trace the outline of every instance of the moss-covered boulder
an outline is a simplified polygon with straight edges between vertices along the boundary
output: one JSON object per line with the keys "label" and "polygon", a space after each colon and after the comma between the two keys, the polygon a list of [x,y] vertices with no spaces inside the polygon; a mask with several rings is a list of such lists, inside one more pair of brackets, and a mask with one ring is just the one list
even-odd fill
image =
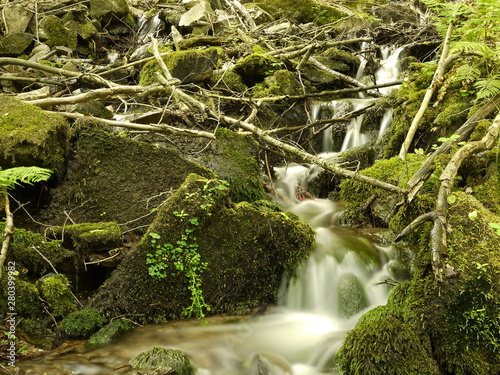
{"label": "moss-covered boulder", "polygon": [[[163,57],[163,59],[173,78],[177,78],[183,83],[188,83],[202,81],[210,78],[217,64],[219,53],[219,49],[212,47],[207,49],[201,50],[174,51]],[[158,63],[153,60],[144,65],[140,73],[140,80],[139,84],[144,86],[157,83],[157,79],[155,73],[159,71]]]}
{"label": "moss-covered boulder", "polygon": [[41,296],[48,307],[53,316],[60,317],[67,315],[77,310],[76,304],[70,288],[71,286],[67,278],[62,274],[56,274],[52,273],[44,276],[38,280],[36,284]]}
{"label": "moss-covered boulder", "polygon": [[256,84],[261,82],[274,71],[279,69],[283,65],[271,57],[267,56],[261,48],[255,48],[255,51],[251,54],[239,60],[231,70],[237,74],[242,78],[242,82],[248,87],[252,87]]}
{"label": "moss-covered boulder", "polygon": [[[236,205],[229,201],[229,189],[216,180],[208,180],[192,174],[177,191],[159,210],[155,219],[148,232],[136,249],[125,258],[117,269],[99,290],[91,302],[91,306],[100,310],[108,316],[115,316],[125,313],[144,314],[147,321],[162,320],[189,314],[202,303],[210,306],[213,313],[245,311],[275,298],[283,275],[293,273],[297,265],[309,255],[314,241],[314,232],[309,226],[291,218],[284,213],[260,209],[258,205],[243,202]],[[197,263],[195,283],[187,277],[185,270],[193,270],[189,265],[191,261]],[[182,254],[189,257],[180,257],[176,254]]]}
{"label": "moss-covered boulder", "polygon": [[183,352],[179,350],[162,348],[163,347],[154,347],[141,353],[130,360],[130,363],[134,369],[147,369],[158,370],[162,369],[164,370],[169,368],[173,370],[176,375],[190,375],[194,374],[194,370],[187,355]]}
{"label": "moss-covered boulder", "polygon": [[76,222],[85,223],[95,223],[105,221],[114,221],[120,223],[132,222],[135,227],[151,223],[153,210],[178,188],[190,173],[197,173],[204,176],[213,176],[212,172],[183,158],[176,148],[160,148],[150,143],[135,141],[111,132],[107,128],[97,125],[87,124],[81,126],[71,157],[68,162],[66,178],[63,183],[51,191],[51,205],[41,213],[41,220],[57,225],[64,225],[67,218],[61,215],[62,210],[71,210],[72,219]]}
{"label": "moss-covered boulder", "polygon": [[[17,276],[14,277],[15,287],[15,312],[24,318],[38,318],[44,315],[43,301],[37,288],[36,285],[20,277],[19,276],[19,270],[16,270]],[[8,301],[7,277],[3,277],[0,284],[1,285],[0,292],[0,302],[5,308],[1,311],[7,311]]]}
{"label": "moss-covered boulder", "polygon": [[365,290],[359,279],[353,273],[347,273],[339,280],[338,291],[338,315],[344,318],[348,318],[363,310],[368,306],[368,302]]}
{"label": "moss-covered boulder", "polygon": [[128,332],[134,327],[134,324],[129,320],[122,319],[118,318],[113,320],[108,324],[92,335],[86,343],[86,347],[91,348],[97,348],[108,344],[112,342],[119,337]]}
{"label": "moss-covered boulder", "polygon": [[35,106],[24,103],[12,97],[2,96],[0,100],[0,142],[0,168],[5,169],[18,166],[36,166],[60,169],[67,151],[70,127],[62,116],[48,113]]}
{"label": "moss-covered boulder", "polygon": [[0,56],[17,56],[22,54],[30,45],[33,40],[34,36],[28,33],[11,33],[6,36],[0,40]]}
{"label": "moss-covered boulder", "polygon": [[[454,192],[457,201],[449,206],[448,219],[447,253],[444,259],[448,271],[444,280],[438,283],[430,272],[431,254],[427,241],[420,241],[421,248],[413,265],[414,271],[411,281],[399,284],[393,291],[386,306],[380,307],[366,314],[348,335],[339,356],[342,370],[350,374],[455,374],[460,375],[473,374],[486,375],[500,373],[500,283],[500,259],[498,252],[500,245],[500,237],[488,223],[500,223],[500,217],[493,214],[472,196],[461,192]],[[469,216],[474,210],[478,215]]]}
{"label": "moss-covered boulder", "polygon": [[80,338],[78,339],[86,338],[100,329],[105,324],[106,320],[100,313],[98,310],[89,308],[74,312],[65,317],[61,322],[59,326],[61,333],[67,337],[72,338]]}
{"label": "moss-covered boulder", "polygon": [[230,188],[230,196],[233,202],[237,203],[243,201],[253,202],[265,198],[261,175],[261,169],[258,160],[258,146],[252,139],[228,129],[223,128],[219,128],[216,133],[216,140],[210,143],[205,149],[203,153],[192,154],[191,160],[211,170],[221,179],[229,182]]}
{"label": "moss-covered boulder", "polygon": [[75,49],[77,45],[77,40],[78,30],[75,28],[70,28],[71,25],[66,25],[57,17],[53,15],[49,15],[43,19],[40,23],[40,36],[44,42],[51,47],[60,46],[66,46],[72,49]]}

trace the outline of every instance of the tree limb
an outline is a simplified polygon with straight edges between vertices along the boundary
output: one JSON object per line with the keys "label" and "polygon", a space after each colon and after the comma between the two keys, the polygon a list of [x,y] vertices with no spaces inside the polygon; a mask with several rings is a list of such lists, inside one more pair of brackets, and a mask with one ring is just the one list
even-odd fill
{"label": "tree limb", "polygon": [[399,156],[403,161],[405,159],[416,132],[424,114],[427,109],[436,89],[442,80],[446,66],[445,62],[448,56],[449,49],[454,23],[450,22],[443,45],[441,56],[436,70],[431,83],[425,94],[424,98],[419,109],[414,117],[407,134],[400,151]]}
{"label": "tree limb", "polygon": [[2,277],[2,272],[4,263],[6,259],[9,245],[13,234],[13,229],[14,225],[12,212],[10,210],[10,203],[8,198],[8,194],[5,190],[5,210],[6,220],[4,229],[3,234],[3,238],[2,247],[0,253],[0,281]]}

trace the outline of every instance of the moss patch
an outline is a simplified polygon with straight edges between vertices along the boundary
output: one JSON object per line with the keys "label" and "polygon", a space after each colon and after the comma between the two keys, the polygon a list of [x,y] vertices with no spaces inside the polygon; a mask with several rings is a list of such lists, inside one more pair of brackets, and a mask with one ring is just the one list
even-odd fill
{"label": "moss patch", "polygon": [[66,336],[72,338],[84,338],[88,337],[93,333],[100,329],[104,324],[106,320],[96,309],[86,309],[74,312],[65,317],[61,322],[59,326],[61,333]]}
{"label": "moss patch", "polygon": [[134,369],[165,369],[170,368],[174,370],[177,375],[190,375],[194,373],[194,370],[187,355],[181,351],[173,349],[169,349],[158,347],[154,347],[141,353],[129,361]]}
{"label": "moss patch", "polygon": [[37,286],[41,296],[47,304],[50,311],[56,317],[62,317],[77,310],[74,299],[71,293],[69,280],[64,275],[60,274],[48,274],[37,281]]}
{"label": "moss patch", "polygon": [[97,348],[108,344],[112,342],[119,337],[128,332],[135,326],[131,321],[119,318],[113,320],[108,324],[92,335],[86,343],[86,347],[91,348]]}
{"label": "moss patch", "polygon": [[63,117],[56,114],[50,114],[33,105],[27,104],[11,97],[4,96],[0,98],[0,167],[4,169],[20,166],[35,166],[59,169],[63,162],[66,154],[70,128],[68,124]]}

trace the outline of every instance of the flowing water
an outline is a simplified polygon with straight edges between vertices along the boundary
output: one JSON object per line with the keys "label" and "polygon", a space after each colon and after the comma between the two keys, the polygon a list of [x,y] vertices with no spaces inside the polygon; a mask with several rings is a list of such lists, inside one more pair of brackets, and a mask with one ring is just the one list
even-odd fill
{"label": "flowing water", "polygon": [[[28,374],[80,374],[84,375],[137,374],[125,366],[132,357],[154,346],[170,347],[183,350],[190,356],[200,375],[258,375],[257,360],[261,372],[271,375],[307,375],[336,374],[335,357],[348,330],[352,329],[363,313],[386,302],[389,289],[383,281],[391,276],[387,266],[395,251],[390,247],[379,246],[347,229],[337,226],[338,217],[342,209],[342,204],[324,199],[307,199],[300,202],[296,196],[297,185],[306,187],[315,170],[303,165],[291,165],[275,169],[279,177],[275,186],[285,211],[293,212],[316,230],[316,248],[305,264],[298,268],[295,279],[283,281],[278,306],[271,308],[268,314],[257,317],[211,317],[203,327],[196,321],[179,321],[168,324],[139,327],[116,343],[93,351],[86,351],[82,345],[18,364]],[[317,117],[325,107],[333,117],[347,103],[351,111],[372,104],[373,98],[354,98],[347,100],[313,104],[312,115]],[[368,140],[358,131],[363,118],[351,120],[341,150],[362,144]],[[383,57],[382,67],[377,73],[378,83],[395,79],[395,60],[400,51],[386,53]],[[380,133],[389,127],[393,113],[387,112],[382,121]],[[328,139],[323,146],[326,152],[332,150]]]}

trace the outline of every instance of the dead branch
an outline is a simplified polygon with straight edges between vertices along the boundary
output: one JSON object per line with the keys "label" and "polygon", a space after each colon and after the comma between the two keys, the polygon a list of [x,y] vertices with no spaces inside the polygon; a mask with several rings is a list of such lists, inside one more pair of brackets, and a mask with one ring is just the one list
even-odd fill
{"label": "dead branch", "polygon": [[2,277],[2,272],[4,263],[6,259],[9,245],[13,235],[13,230],[14,224],[12,211],[11,213],[10,208],[10,204],[7,192],[5,190],[5,212],[6,218],[5,225],[3,233],[3,238],[2,247],[0,253],[0,281]]}
{"label": "dead branch", "polygon": [[195,130],[193,129],[187,129],[179,128],[164,124],[150,124],[150,125],[104,119],[96,117],[86,116],[80,113],[58,112],[47,111],[47,112],[59,114],[67,118],[76,119],[91,119],[94,121],[111,126],[139,130],[163,133],[168,133],[179,136],[200,137],[215,139],[215,135],[209,132]]}
{"label": "dead branch", "polygon": [[448,55],[454,23],[455,22],[450,22],[444,42],[440,59],[431,83],[425,94],[420,107],[415,116],[411,124],[398,156],[403,160],[405,159],[416,132],[424,114],[428,107],[432,97],[438,86],[440,85],[443,78],[446,67],[445,63]]}
{"label": "dead branch", "polygon": [[429,221],[433,221],[437,216],[441,215],[441,213],[437,211],[432,211],[419,216],[414,220],[398,234],[394,240],[394,242],[398,242],[410,234],[414,231],[421,225],[425,222]]}
{"label": "dead branch", "polygon": [[154,88],[159,85],[143,86],[117,86],[92,90],[82,94],[64,97],[44,98],[45,99],[29,100],[25,102],[41,107],[45,107],[57,105],[63,105],[74,104],[96,99],[100,99],[122,94],[138,94],[143,93],[147,90]]}
{"label": "dead branch", "polygon": [[431,234],[432,265],[435,279],[442,282],[444,266],[442,260],[442,255],[446,253],[447,245],[447,221],[448,197],[451,193],[458,170],[464,160],[471,155],[491,148],[498,137],[500,126],[500,113],[499,113],[486,133],[480,141],[472,142],[468,143],[460,148],[453,156],[442,173],[439,179],[441,183],[436,202],[436,210],[439,214],[433,219],[434,225]]}
{"label": "dead branch", "polygon": [[[347,45],[357,43],[366,42],[370,42],[374,39],[370,38],[357,38],[353,39],[340,41],[335,41],[315,42],[315,46],[318,48],[327,48],[334,47],[342,45]],[[271,51],[265,54],[267,55],[275,57],[279,59],[283,56],[291,52],[302,50],[306,49],[311,46],[311,43],[305,43],[303,44],[295,45],[276,50]]]}
{"label": "dead branch", "polygon": [[432,173],[432,166],[435,158],[442,153],[447,153],[453,144],[465,141],[469,135],[480,121],[498,110],[500,103],[500,95],[497,95],[485,104],[470,117],[455,133],[461,137],[449,140],[445,142],[436,150],[432,154],[428,156],[424,163],[420,167],[418,171],[414,174],[408,182],[408,192],[407,201],[411,202]]}

